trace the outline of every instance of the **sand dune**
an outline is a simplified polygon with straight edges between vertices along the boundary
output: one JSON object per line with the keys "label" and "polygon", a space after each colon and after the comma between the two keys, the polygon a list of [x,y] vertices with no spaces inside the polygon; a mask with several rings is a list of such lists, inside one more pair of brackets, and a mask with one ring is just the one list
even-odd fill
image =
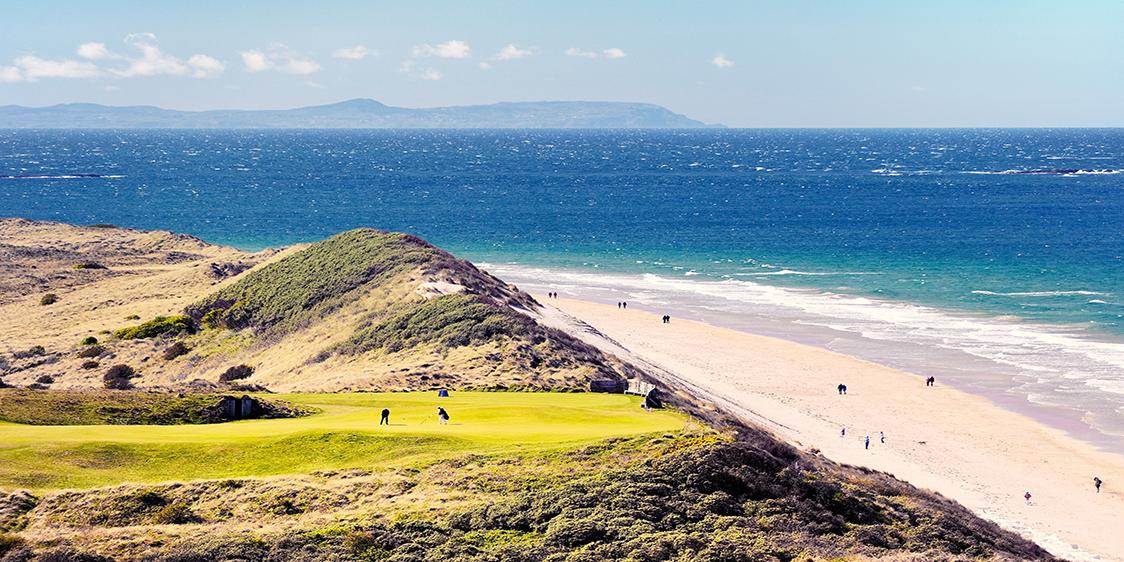
{"label": "sand dune", "polygon": [[[1124,498],[1124,457],[1102,451],[1019,414],[1002,409],[986,399],[940,385],[927,389],[922,377],[806,345],[688,321],[661,322],[658,314],[575,300],[539,298],[547,307],[543,314],[550,323],[581,333],[588,342],[676,379],[745,418],[768,428],[806,450],[816,449],[835,461],[875,468],[957,500],[978,513],[1032,539],[1059,556],[1075,560],[1124,560]],[[1106,481],[1102,493],[1094,493],[1093,476]],[[848,395],[840,396],[835,387],[841,382],[848,385]],[[1033,495],[1030,505],[1022,497],[1028,490]],[[863,448],[866,435],[871,437],[870,449]]]}

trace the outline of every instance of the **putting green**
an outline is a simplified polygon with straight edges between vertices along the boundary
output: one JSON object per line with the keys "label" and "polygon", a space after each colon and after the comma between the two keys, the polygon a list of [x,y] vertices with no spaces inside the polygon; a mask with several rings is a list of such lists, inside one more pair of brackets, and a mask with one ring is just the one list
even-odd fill
{"label": "putting green", "polygon": [[[123,483],[278,475],[330,469],[391,467],[433,461],[465,453],[516,453],[570,448],[613,437],[682,430],[688,418],[675,412],[641,410],[639,397],[607,394],[454,392],[448,399],[429,393],[294,394],[270,396],[320,410],[317,414],[295,419],[253,420],[207,425],[134,426],[89,425],[79,426],[32,426],[0,422],[0,488],[58,489],[95,487]],[[438,405],[445,407],[451,418],[448,425],[438,425],[435,413]],[[392,426],[378,426],[380,409],[390,408]]]}

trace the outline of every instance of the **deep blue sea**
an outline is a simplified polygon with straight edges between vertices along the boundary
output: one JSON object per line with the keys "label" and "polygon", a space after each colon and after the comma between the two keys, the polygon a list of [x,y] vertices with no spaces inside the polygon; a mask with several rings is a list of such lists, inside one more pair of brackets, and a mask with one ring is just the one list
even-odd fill
{"label": "deep blue sea", "polygon": [[455,131],[0,131],[0,215],[189,232],[213,242],[253,249],[316,240],[357,225],[409,231],[521,281],[580,293],[584,287],[697,316],[724,315],[726,323],[800,339],[921,372],[936,372],[1009,402],[1028,402],[1104,433],[1124,435],[1124,131],[1120,129],[976,130]]}

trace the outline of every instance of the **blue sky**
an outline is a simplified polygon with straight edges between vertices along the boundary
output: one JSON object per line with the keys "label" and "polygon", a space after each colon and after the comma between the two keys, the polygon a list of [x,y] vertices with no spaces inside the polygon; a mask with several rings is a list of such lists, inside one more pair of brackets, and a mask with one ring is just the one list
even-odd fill
{"label": "blue sky", "polygon": [[953,1],[599,2],[570,1],[544,2],[177,2],[43,1],[0,4],[0,104],[43,105],[67,102],[156,105],[176,109],[285,108],[367,96],[394,105],[415,107],[534,100],[604,100],[653,102],[704,121],[744,127],[893,126],[1124,126],[1124,2]]}

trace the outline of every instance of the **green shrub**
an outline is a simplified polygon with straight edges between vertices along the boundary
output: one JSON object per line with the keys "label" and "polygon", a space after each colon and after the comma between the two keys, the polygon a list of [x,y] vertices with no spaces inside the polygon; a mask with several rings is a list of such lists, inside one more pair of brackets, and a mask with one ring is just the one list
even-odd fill
{"label": "green shrub", "polygon": [[125,320],[139,320],[141,316],[134,314],[132,314],[125,317]]}
{"label": "green shrub", "polygon": [[214,329],[226,327],[223,318],[226,309],[217,308],[209,311],[201,317],[201,324],[206,328]]}
{"label": "green shrub", "polygon": [[189,352],[190,348],[182,342],[177,341],[163,351],[163,358],[166,360],[173,360]]}
{"label": "green shrub", "polygon": [[104,266],[96,262],[82,262],[82,263],[73,264],[72,268],[76,270],[97,270],[108,269]]}
{"label": "green shrub", "polygon": [[195,322],[191,317],[183,315],[167,317],[159,316],[140,325],[122,329],[115,331],[114,334],[117,338],[125,340],[151,338],[168,334],[194,334],[196,330]]}
{"label": "green shrub", "polygon": [[359,331],[336,350],[342,353],[355,354],[378,349],[394,352],[424,344],[433,343],[450,348],[480,343],[501,336],[529,335],[533,330],[533,321],[526,317],[510,311],[483,298],[460,294],[452,294],[408,304],[373,326]]}
{"label": "green shrub", "polygon": [[43,385],[48,385],[53,384],[54,380],[53,376],[49,375],[41,375],[36,379],[36,383]]}
{"label": "green shrub", "polygon": [[81,345],[93,345],[98,343],[98,339],[93,336],[88,336],[81,341]]}
{"label": "green shrub", "polygon": [[187,505],[183,503],[172,503],[164,507],[155,513],[152,518],[153,522],[157,524],[184,524],[201,522],[201,518],[191,511]]}
{"label": "green shrub", "polygon": [[85,348],[78,352],[77,356],[81,358],[95,358],[101,355],[106,351],[104,347],[100,345],[94,344]]}
{"label": "green shrub", "polygon": [[57,302],[58,298],[56,294],[52,293],[47,293],[42,296],[40,300],[40,305],[45,306],[53,304]]}
{"label": "green shrub", "polygon": [[254,373],[254,368],[247,365],[238,365],[228,368],[226,371],[220,375],[219,380],[222,382],[227,382],[249,378]]}
{"label": "green shrub", "polygon": [[103,376],[103,381],[105,388],[113,390],[126,390],[132,388],[131,378],[138,376],[133,368],[124,364],[111,366]]}
{"label": "green shrub", "polygon": [[95,360],[88,360],[81,363],[81,368],[87,370],[94,369],[100,366],[99,362]]}

